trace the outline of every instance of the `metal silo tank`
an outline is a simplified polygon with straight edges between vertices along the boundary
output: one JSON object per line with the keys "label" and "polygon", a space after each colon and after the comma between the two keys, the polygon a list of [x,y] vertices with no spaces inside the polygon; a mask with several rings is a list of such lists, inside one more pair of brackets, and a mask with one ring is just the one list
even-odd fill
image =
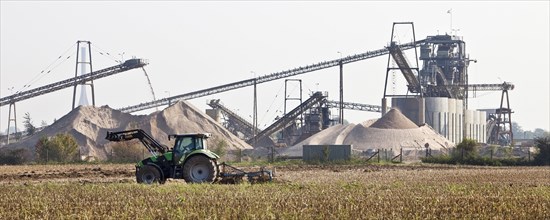
{"label": "metal silo tank", "polygon": [[480,133],[481,137],[481,141],[479,142],[486,143],[487,143],[487,138],[486,131],[487,133],[486,127],[487,121],[486,116],[487,116],[485,111],[480,111],[480,116],[479,123],[480,121],[481,131]]}
{"label": "metal silo tank", "polygon": [[466,110],[465,113],[464,117],[465,127],[465,137],[472,139],[473,137],[473,125],[472,127],[473,121],[473,111],[471,110]]}
{"label": "metal silo tank", "polygon": [[426,97],[425,100],[425,113],[426,121],[429,125],[433,127],[435,131],[444,136],[446,132],[445,127],[446,125],[445,120],[448,110],[448,98],[444,97]]}
{"label": "metal silo tank", "polygon": [[447,137],[450,141],[454,143],[455,142],[456,134],[455,135],[456,131],[455,125],[456,123],[456,99],[448,99],[448,109],[447,128]]}
{"label": "metal silo tank", "polygon": [[455,130],[456,138],[455,143],[458,143],[462,141],[463,133],[464,111],[463,113],[463,100],[455,100],[456,106],[455,111],[457,115],[457,117],[455,117]]}

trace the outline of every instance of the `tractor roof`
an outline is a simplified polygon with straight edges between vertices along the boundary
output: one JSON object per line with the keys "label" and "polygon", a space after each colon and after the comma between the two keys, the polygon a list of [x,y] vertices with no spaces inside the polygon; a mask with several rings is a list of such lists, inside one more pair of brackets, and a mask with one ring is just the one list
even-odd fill
{"label": "tractor roof", "polygon": [[205,139],[210,137],[213,136],[209,133],[186,133],[182,134],[173,134],[169,135],[169,140],[170,138],[187,137],[194,137],[205,138]]}

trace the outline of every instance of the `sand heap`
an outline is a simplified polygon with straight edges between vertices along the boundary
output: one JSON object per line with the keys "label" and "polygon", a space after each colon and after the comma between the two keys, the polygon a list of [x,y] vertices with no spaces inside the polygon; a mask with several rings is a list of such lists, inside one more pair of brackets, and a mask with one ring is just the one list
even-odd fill
{"label": "sand heap", "polygon": [[396,109],[392,109],[379,120],[369,120],[359,124],[337,125],[324,130],[291,147],[281,151],[280,155],[297,156],[302,156],[302,145],[327,145],[331,144],[342,145],[353,145],[353,149],[357,151],[364,151],[378,149],[388,149],[413,148],[424,149],[425,143],[429,144],[430,149],[437,150],[453,147],[453,143],[433,130],[429,125],[418,126]]}
{"label": "sand heap", "polygon": [[220,140],[225,140],[228,146],[228,150],[243,149],[251,149],[252,147],[232,134],[222,126],[216,122],[186,101],[181,101],[163,110],[152,113],[148,115],[133,115],[121,112],[106,106],[99,107],[87,106],[80,106],[41,131],[23,141],[6,146],[7,147],[21,148],[22,147],[34,151],[34,146],[40,137],[51,137],[58,133],[68,133],[74,136],[79,144],[82,157],[92,156],[102,160],[106,159],[110,152],[110,142],[105,139],[106,131],[119,131],[140,128],[151,134],[156,140],[168,146],[174,145],[167,140],[167,134],[194,133],[212,133],[212,137],[209,142],[212,144]]}
{"label": "sand heap", "polygon": [[411,129],[418,128],[418,127],[415,123],[410,120],[398,110],[396,109],[391,109],[390,111],[386,113],[383,117],[378,120],[376,120],[373,124],[369,126],[364,126],[367,127],[383,129]]}

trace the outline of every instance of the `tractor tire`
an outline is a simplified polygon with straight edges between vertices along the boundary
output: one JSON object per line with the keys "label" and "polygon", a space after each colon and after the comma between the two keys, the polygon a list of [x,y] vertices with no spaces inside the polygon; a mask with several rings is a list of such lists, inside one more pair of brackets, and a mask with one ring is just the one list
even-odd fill
{"label": "tractor tire", "polygon": [[144,165],[144,166],[140,168],[136,174],[136,177],[137,183],[146,184],[151,184],[164,182],[161,179],[160,171],[155,167],[150,165]]}
{"label": "tractor tire", "polygon": [[183,176],[184,180],[188,183],[210,183],[214,182],[217,176],[217,169],[216,162],[205,156],[201,155],[197,155],[190,158],[186,161],[183,167]]}

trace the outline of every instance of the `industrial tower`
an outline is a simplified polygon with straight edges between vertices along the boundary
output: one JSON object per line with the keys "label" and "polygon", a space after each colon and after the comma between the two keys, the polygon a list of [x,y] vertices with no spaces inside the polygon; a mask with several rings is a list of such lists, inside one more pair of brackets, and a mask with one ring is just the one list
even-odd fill
{"label": "industrial tower", "polygon": [[[430,125],[434,130],[454,143],[459,143],[465,138],[474,139],[481,143],[486,143],[493,132],[487,125],[487,112],[468,109],[468,91],[492,91],[501,90],[507,94],[508,89],[513,89],[513,85],[508,83],[500,84],[479,84],[471,85],[468,81],[468,68],[472,60],[466,52],[466,44],[460,36],[446,34],[442,35],[429,36],[420,43],[420,56],[415,52],[416,66],[412,65],[407,59],[403,51],[395,40],[395,25],[410,25],[413,35],[413,41],[416,41],[414,37],[414,25],[410,22],[394,22],[392,29],[392,34],[390,40],[387,72],[384,93],[382,100],[382,115],[386,112],[386,97],[392,97],[392,106],[398,108],[410,119],[420,125],[425,123]],[[387,95],[387,89],[389,72],[399,68],[407,82],[407,94],[397,95]],[[499,135],[511,133],[505,124],[509,122],[511,112],[509,108],[504,108],[501,101],[500,113],[498,118],[499,122],[496,127],[503,130]],[[418,58],[422,63],[421,68],[418,67]],[[397,67],[389,64],[392,59]],[[503,115],[508,116],[503,119]]]}

